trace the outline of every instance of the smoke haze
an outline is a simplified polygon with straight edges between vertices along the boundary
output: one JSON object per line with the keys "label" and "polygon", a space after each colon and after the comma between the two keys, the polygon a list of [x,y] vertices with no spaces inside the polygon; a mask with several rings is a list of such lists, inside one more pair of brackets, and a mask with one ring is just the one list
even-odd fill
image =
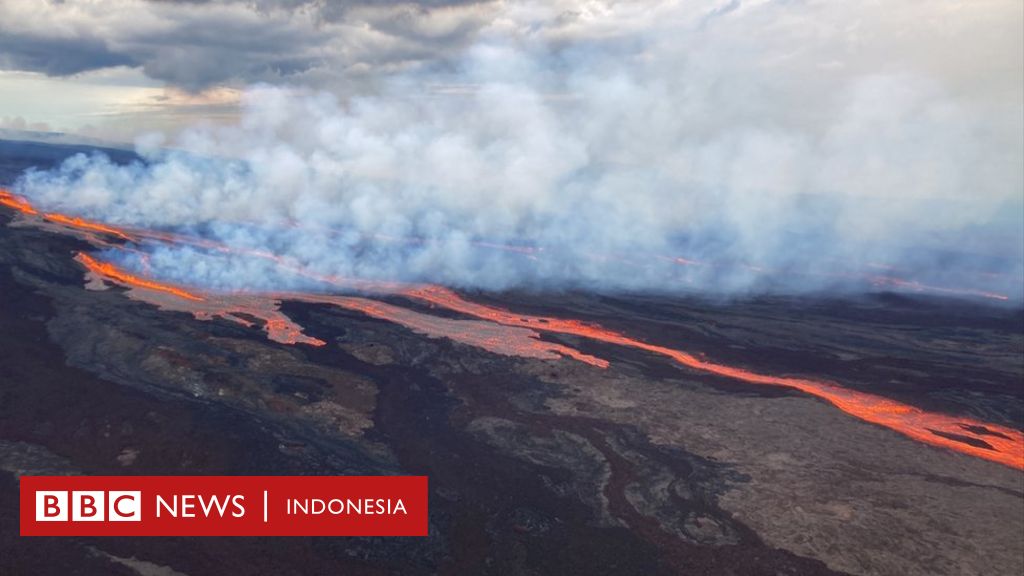
{"label": "smoke haze", "polygon": [[[242,249],[271,251],[317,273],[375,279],[433,282],[465,288],[510,288],[675,291],[730,295],[758,292],[856,291],[886,283],[878,277],[896,276],[931,286],[996,292],[1021,300],[1024,256],[1024,87],[1019,2],[914,2],[882,5],[868,2],[658,3],[643,9],[616,3],[560,26],[553,8],[530,3],[505,3],[472,43],[452,58],[383,78],[373,90],[352,98],[305,86],[253,85],[246,90],[238,124],[194,126],[173,137],[153,133],[137,140],[144,163],[117,166],[101,156],[75,156],[54,171],[27,173],[17,189],[41,206],[111,223],[189,231]],[[310,284],[268,260],[177,245],[146,245],[152,274],[165,279],[221,289],[290,289]],[[123,265],[139,268],[138,255],[117,254]]]}

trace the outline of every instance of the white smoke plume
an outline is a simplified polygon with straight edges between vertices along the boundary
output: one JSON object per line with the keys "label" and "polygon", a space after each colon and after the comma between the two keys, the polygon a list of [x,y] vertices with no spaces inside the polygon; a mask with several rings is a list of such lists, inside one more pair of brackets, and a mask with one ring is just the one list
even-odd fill
{"label": "white smoke plume", "polygon": [[[660,3],[645,11],[620,2],[563,26],[544,5],[511,2],[459,59],[390,78],[372,93],[347,100],[303,87],[257,86],[248,89],[237,126],[194,126],[171,143],[155,135],[139,141],[145,163],[119,167],[98,156],[70,158],[57,170],[25,174],[17,188],[40,205],[116,224],[189,230],[240,247],[272,251],[319,273],[393,280],[439,282],[457,287],[677,291],[729,294],[863,289],[878,275],[892,275],[934,286],[997,291],[1020,301],[1024,258],[1024,110],[1020,3],[911,1],[896,3],[840,2],[694,3]],[[268,261],[177,246],[153,247],[152,270],[158,277],[226,289],[292,288],[303,283]]]}

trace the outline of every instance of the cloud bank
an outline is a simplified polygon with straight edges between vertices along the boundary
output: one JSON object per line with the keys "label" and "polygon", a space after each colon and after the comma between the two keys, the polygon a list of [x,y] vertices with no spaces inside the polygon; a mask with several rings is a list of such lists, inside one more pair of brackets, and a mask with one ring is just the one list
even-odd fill
{"label": "cloud bank", "polygon": [[[372,92],[348,98],[306,87],[261,85],[248,89],[238,125],[189,129],[168,152],[157,135],[139,141],[147,163],[117,167],[101,157],[73,157],[56,171],[27,174],[18,189],[45,206],[119,224],[185,229],[240,247],[272,251],[319,273],[393,280],[438,282],[460,287],[686,291],[731,295],[760,291],[860,290],[888,274],[937,286],[993,290],[1020,300],[1024,257],[1024,124],[1020,6],[1013,2],[908,2],[884,6],[868,2],[654,3],[642,7],[629,3],[502,3],[464,48],[433,65],[387,75]],[[195,247],[152,247],[152,271],[167,279],[228,289],[289,288],[304,283],[263,260],[207,253]]]}
{"label": "cloud bank", "polygon": [[0,69],[40,72],[50,76],[65,76],[119,66],[141,69],[149,77],[193,92],[228,83],[277,82],[301,82],[339,88],[345,83],[377,73],[408,68],[437,59],[467,44],[476,30],[488,20],[493,3],[456,0],[413,2],[359,0],[325,1],[304,0],[220,1],[194,2],[126,0],[3,0],[0,4]]}

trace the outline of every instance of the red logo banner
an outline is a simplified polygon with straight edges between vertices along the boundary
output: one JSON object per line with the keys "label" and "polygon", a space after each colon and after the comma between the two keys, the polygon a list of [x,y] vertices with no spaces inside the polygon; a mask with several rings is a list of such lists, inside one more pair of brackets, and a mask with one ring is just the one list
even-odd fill
{"label": "red logo banner", "polygon": [[426,536],[428,528],[428,478],[421,476],[23,476],[20,480],[20,531],[22,536]]}

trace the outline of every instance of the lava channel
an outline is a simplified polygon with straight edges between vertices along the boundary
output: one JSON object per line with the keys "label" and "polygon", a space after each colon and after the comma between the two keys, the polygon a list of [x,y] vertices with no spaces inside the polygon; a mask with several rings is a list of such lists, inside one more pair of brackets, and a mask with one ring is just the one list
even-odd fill
{"label": "lava channel", "polygon": [[546,359],[569,357],[603,369],[609,365],[607,361],[583,353],[568,346],[542,340],[538,332],[529,328],[513,327],[477,320],[460,320],[437,317],[366,298],[298,293],[200,293],[172,285],[141,278],[125,271],[110,263],[99,261],[81,252],[76,258],[88,270],[91,289],[101,288],[97,283],[109,282],[129,288],[129,297],[155,305],[164,310],[188,312],[201,321],[219,317],[250,327],[261,321],[269,339],[286,344],[326,345],[324,341],[304,334],[303,329],[280,310],[281,301],[286,300],[335,306],[391,322],[432,338],[445,338],[507,356]]}
{"label": "lava channel", "polygon": [[186,312],[201,320],[208,320],[219,317],[250,328],[260,321],[269,339],[286,344],[307,344],[321,347],[326,343],[321,340],[305,335],[300,327],[278,309],[279,302],[273,298],[262,295],[234,294],[202,294],[169,284],[141,278],[125,271],[111,263],[99,261],[84,253],[80,253],[74,258],[87,269],[89,275],[87,287],[93,289],[101,289],[104,282],[110,282],[129,289],[128,296],[133,299],[153,304],[162,310]]}
{"label": "lava channel", "polygon": [[[134,275],[81,252],[76,259],[90,271],[92,289],[108,281],[127,287],[131,297],[156,304],[163,309],[186,311],[201,319],[220,317],[248,326],[255,324],[249,318],[261,320],[270,340],[291,344],[325,345],[324,341],[305,335],[300,327],[278,309],[281,298],[331,304],[404,325],[412,330],[432,336],[444,337],[507,355],[547,358],[567,356],[604,369],[609,363],[566,346],[540,340],[539,332],[569,334],[665,356],[688,368],[747,383],[794,388],[827,401],[843,411],[862,420],[883,426],[919,441],[1024,470],[1024,434],[1020,430],[932,412],[875,395],[848,389],[826,381],[759,374],[745,369],[708,361],[678,350],[643,342],[597,325],[569,319],[525,315],[464,300],[453,291],[437,286],[401,287],[402,295],[506,327],[529,329],[522,332],[485,330],[477,323],[439,318],[367,299],[303,294],[259,295],[238,294],[208,295]],[[400,286],[393,283],[374,283],[313,274],[283,261],[279,256],[259,251],[242,251],[250,255],[272,259],[287,270],[327,283],[391,292]],[[51,213],[42,217],[67,229],[131,239],[132,235],[117,228],[72,217]],[[27,200],[0,188],[0,203],[30,217],[41,215]],[[182,241],[181,237],[153,232],[141,236],[170,241]],[[230,247],[196,238],[196,242],[230,253]]]}
{"label": "lava channel", "polygon": [[[436,286],[409,288],[404,295],[464,314],[510,326],[528,327],[543,332],[568,334],[641,350],[664,356],[691,369],[752,384],[793,388],[825,400],[845,412],[862,420],[888,428],[921,442],[950,449],[1019,469],[1024,469],[1024,434],[1019,430],[960,417],[930,412],[883,397],[842,387],[826,381],[759,374],[745,369],[704,360],[685,352],[640,341],[600,326],[574,320],[518,314],[507,310],[467,301],[448,289]],[[961,441],[956,437],[966,438],[972,442]]]}

